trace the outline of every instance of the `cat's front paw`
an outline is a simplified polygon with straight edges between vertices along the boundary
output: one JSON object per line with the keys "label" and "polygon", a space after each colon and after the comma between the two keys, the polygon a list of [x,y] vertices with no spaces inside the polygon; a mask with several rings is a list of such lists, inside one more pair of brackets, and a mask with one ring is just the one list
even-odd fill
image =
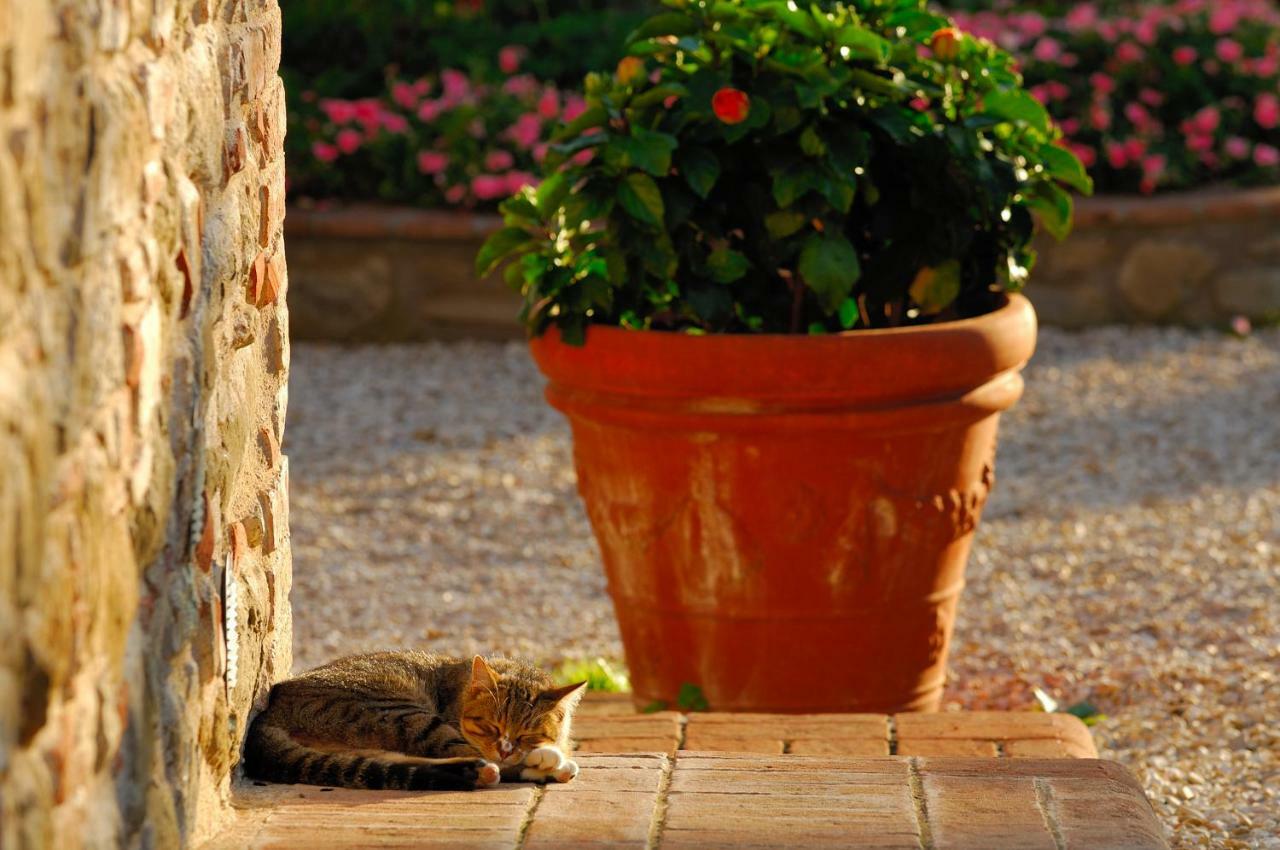
{"label": "cat's front paw", "polygon": [[524,766],[528,769],[550,773],[560,768],[567,759],[559,748],[552,746],[543,746],[530,751],[524,761]]}
{"label": "cat's front paw", "polygon": [[576,762],[566,759],[561,766],[551,773],[550,778],[559,783],[566,783],[571,781],[578,775],[579,767]]}
{"label": "cat's front paw", "polygon": [[481,788],[497,786],[501,780],[500,769],[497,764],[490,762],[485,762],[477,769],[477,787]]}

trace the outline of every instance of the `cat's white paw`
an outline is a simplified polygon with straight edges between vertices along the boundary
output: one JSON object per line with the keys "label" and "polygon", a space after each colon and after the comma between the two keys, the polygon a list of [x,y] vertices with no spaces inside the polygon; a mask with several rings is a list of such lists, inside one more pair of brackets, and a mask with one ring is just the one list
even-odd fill
{"label": "cat's white paw", "polygon": [[554,771],[550,775],[553,780],[559,783],[566,783],[571,781],[578,775],[579,769],[578,765],[574,761],[566,759],[562,765]]}
{"label": "cat's white paw", "polygon": [[477,787],[490,787],[498,785],[501,779],[500,769],[497,764],[490,762],[486,762],[479,768],[477,776]]}
{"label": "cat's white paw", "polygon": [[549,746],[543,746],[530,751],[524,761],[524,767],[549,774],[561,768],[566,761],[564,754],[557,747]]}

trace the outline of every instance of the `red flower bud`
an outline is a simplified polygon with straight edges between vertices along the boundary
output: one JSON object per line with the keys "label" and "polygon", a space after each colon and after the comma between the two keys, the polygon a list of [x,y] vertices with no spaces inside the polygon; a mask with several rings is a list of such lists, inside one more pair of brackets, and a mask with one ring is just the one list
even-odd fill
{"label": "red flower bud", "polygon": [[943,62],[952,62],[958,57],[960,42],[963,37],[963,33],[955,28],[948,27],[937,30],[932,36],[930,46],[936,58]]}
{"label": "red flower bud", "polygon": [[741,123],[748,118],[750,110],[750,98],[745,92],[731,87],[725,87],[716,92],[712,100],[713,111],[720,121],[732,125]]}
{"label": "red flower bud", "polygon": [[625,85],[629,85],[643,76],[645,69],[645,64],[643,59],[635,56],[628,56],[621,59],[617,67],[617,77],[620,82]]}

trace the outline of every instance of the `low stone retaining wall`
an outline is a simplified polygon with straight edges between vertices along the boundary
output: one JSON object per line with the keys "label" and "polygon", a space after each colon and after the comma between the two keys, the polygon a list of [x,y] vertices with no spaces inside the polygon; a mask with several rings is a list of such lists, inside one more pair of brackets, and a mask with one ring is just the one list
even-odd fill
{"label": "low stone retaining wall", "polygon": [[[1076,232],[1063,244],[1044,237],[1036,244],[1041,258],[1028,291],[1044,324],[1071,327],[1118,323],[1166,323],[1221,327],[1240,314],[1260,322],[1280,319],[1280,186],[1260,189],[1187,193],[1153,198],[1101,197],[1079,203]],[[292,284],[290,300],[295,338],[344,341],[397,341],[468,338],[518,338],[523,334],[515,320],[521,301],[496,278],[477,282],[472,272],[473,257],[487,234],[501,225],[496,217],[386,207],[350,207],[331,209],[291,209],[286,222]]]}

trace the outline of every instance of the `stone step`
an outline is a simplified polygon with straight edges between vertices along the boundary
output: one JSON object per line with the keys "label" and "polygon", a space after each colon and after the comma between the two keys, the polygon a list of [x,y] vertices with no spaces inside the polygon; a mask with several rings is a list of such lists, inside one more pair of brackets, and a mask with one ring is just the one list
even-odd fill
{"label": "stone step", "polygon": [[301,848],[559,848],[871,847],[922,850],[973,850],[1090,848],[1096,850],[1143,850],[1167,847],[1162,830],[1136,780],[1118,764],[1092,759],[974,759],[921,757],[837,758],[680,750],[674,758],[665,754],[580,755],[581,774],[573,783],[544,787],[510,785],[478,792],[375,792],[295,786],[246,787],[237,792],[240,820],[205,850],[267,850]]}
{"label": "stone step", "polygon": [[792,715],[658,712],[651,714],[636,714],[628,699],[593,697],[584,702],[574,723],[574,737],[579,753],[664,752],[671,756],[679,749],[826,756],[887,756],[891,755],[1026,758],[1096,758],[1098,754],[1087,727],[1073,715],[1032,712],[984,712],[886,715],[862,714]]}

